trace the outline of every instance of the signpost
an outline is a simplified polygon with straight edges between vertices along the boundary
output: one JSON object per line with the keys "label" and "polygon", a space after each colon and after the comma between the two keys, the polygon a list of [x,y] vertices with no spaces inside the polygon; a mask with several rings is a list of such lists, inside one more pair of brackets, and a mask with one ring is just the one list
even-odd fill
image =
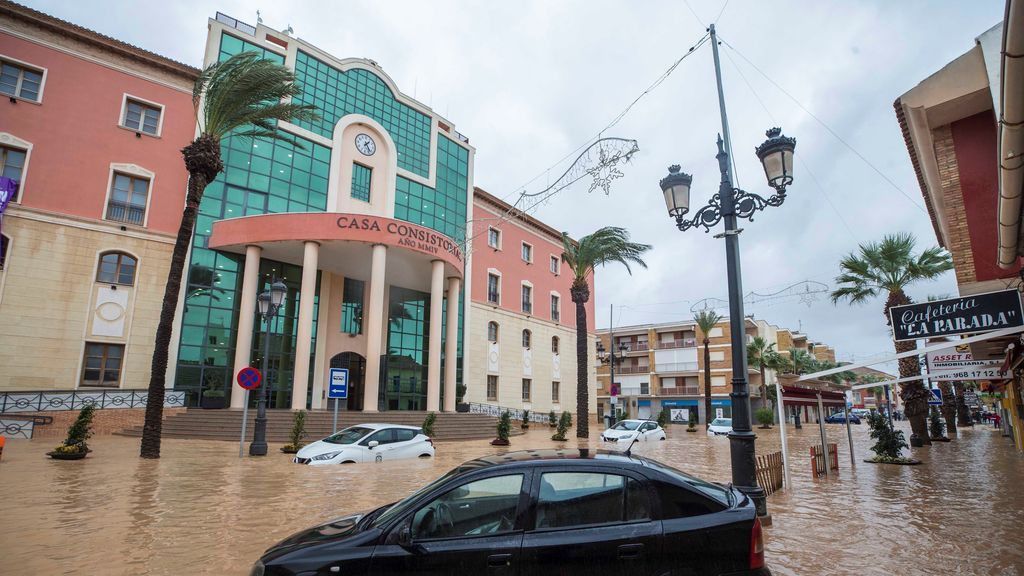
{"label": "signpost", "polygon": [[258,388],[262,381],[262,375],[259,370],[251,367],[246,367],[239,371],[236,377],[237,384],[245,390],[243,405],[243,410],[239,451],[239,458],[243,457],[247,421],[249,393],[250,390]]}
{"label": "signpost", "polygon": [[890,318],[895,341],[902,341],[991,331],[1014,327],[1024,326],[1024,312],[1019,291],[1014,289],[942,300],[894,307],[890,309]]}
{"label": "signpost", "polygon": [[940,389],[929,389],[931,393],[928,401],[928,405],[941,406],[943,402],[942,399],[942,393]]}
{"label": "signpost", "polygon": [[334,398],[333,430],[332,434],[337,432],[338,405],[340,399],[347,399],[348,393],[348,386],[349,370],[342,368],[331,368],[330,373],[328,389],[328,398]]}

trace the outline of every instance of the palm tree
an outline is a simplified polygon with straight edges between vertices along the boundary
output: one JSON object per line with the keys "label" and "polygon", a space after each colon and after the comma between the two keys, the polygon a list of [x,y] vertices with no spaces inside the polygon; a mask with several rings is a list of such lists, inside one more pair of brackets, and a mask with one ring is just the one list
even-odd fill
{"label": "palm tree", "polygon": [[144,458],[159,458],[160,452],[166,369],[174,316],[181,286],[185,258],[192,238],[197,212],[205,189],[224,168],[221,156],[221,139],[230,134],[241,137],[283,140],[301,146],[276,129],[277,120],[313,120],[317,118],[312,106],[294,104],[287,100],[300,93],[292,72],[283,66],[264,60],[254,52],[243,52],[221,62],[210,65],[200,73],[194,84],[193,103],[200,133],[182,152],[189,176],[185,206],[174,246],[155,340],[140,456]]}
{"label": "palm tree", "polygon": [[[916,238],[908,232],[885,236],[881,242],[873,242],[859,245],[859,253],[850,253],[840,261],[841,274],[836,277],[837,289],[831,293],[833,304],[845,299],[855,305],[883,295],[887,298],[882,312],[888,325],[890,307],[912,303],[905,289],[918,281],[935,279],[953,267],[950,255],[938,246],[929,247],[918,254],[914,253]],[[904,402],[905,413],[910,421],[913,433],[925,444],[930,444],[927,424],[928,400],[929,393],[918,379],[901,384],[900,396]],[[899,360],[900,378],[906,378],[921,375],[918,358],[911,356]],[[916,350],[916,341],[903,341],[894,343],[896,353]]]}
{"label": "palm tree", "polygon": [[723,317],[711,309],[700,310],[694,317],[694,320],[700,329],[703,338],[702,342],[704,346],[704,389],[705,411],[705,420],[706,428],[710,426],[711,418],[711,374],[709,345],[710,341],[709,333],[719,322]]}
{"label": "palm tree", "polygon": [[763,408],[767,408],[768,397],[766,377],[766,368],[772,368],[778,355],[775,349],[776,343],[769,343],[761,336],[755,336],[747,346],[748,365],[759,370],[761,382],[760,388],[761,394],[761,404]]}
{"label": "palm tree", "polygon": [[646,244],[630,242],[630,235],[625,229],[616,227],[604,227],[574,242],[566,232],[562,234],[563,250],[561,258],[569,267],[573,274],[573,280],[570,290],[571,297],[576,307],[577,355],[577,438],[589,438],[589,415],[588,411],[589,395],[588,373],[587,318],[585,305],[590,297],[589,282],[597,266],[617,262],[625,266],[631,275],[630,262],[646,268],[646,264],[640,257],[652,247]]}

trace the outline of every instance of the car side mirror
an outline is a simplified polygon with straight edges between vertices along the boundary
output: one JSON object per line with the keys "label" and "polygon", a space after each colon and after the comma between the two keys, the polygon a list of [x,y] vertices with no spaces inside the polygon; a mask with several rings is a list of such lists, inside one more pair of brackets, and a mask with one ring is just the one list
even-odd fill
{"label": "car side mirror", "polygon": [[373,440],[368,442],[368,448],[371,449],[371,450],[379,445],[379,441]]}
{"label": "car side mirror", "polygon": [[410,524],[412,523],[407,521],[400,526],[398,530],[397,539],[398,545],[403,547],[411,545],[412,541],[411,536],[411,531]]}

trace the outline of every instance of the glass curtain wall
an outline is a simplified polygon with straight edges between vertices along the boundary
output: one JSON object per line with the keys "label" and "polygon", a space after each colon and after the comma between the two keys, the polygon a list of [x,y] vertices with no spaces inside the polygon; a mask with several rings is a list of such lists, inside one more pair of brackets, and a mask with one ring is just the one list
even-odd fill
{"label": "glass curtain wall", "polygon": [[382,410],[426,410],[427,363],[429,344],[429,305],[430,297],[428,293],[391,286],[389,300],[387,355],[382,363],[384,374],[380,390],[379,405]]}

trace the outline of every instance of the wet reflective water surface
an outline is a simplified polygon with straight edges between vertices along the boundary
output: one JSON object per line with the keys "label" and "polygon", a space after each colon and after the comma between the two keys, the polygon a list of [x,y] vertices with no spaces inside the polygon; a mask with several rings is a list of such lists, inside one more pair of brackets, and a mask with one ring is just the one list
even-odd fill
{"label": "wet reflective water surface", "polygon": [[[238,444],[206,441],[164,440],[163,457],[156,462],[138,459],[138,439],[100,436],[91,442],[94,452],[82,462],[52,461],[44,456],[54,441],[9,441],[0,464],[0,524],[0,574],[245,574],[264,549],[296,530],[348,513],[395,501],[465,460],[509,449],[491,447],[487,441],[438,443],[436,459],[324,467],[296,466],[272,444],[268,458],[237,458]],[[830,480],[811,480],[808,447],[819,438],[816,425],[788,429],[794,489],[777,492],[767,501],[775,526],[766,530],[768,563],[775,574],[1024,574],[1024,459],[999,432],[983,427],[962,431],[958,439],[913,453],[927,463],[920,466],[886,466],[863,463],[870,442],[866,425],[852,427],[857,463],[852,467],[843,426],[828,426],[831,441],[839,444],[840,472]],[[635,451],[713,481],[730,480],[728,439],[673,428],[667,441],[635,446]],[[535,426],[526,436],[513,437],[511,450],[552,447],[549,429]],[[779,449],[778,428],[758,431],[758,454]],[[581,446],[573,438],[566,447]]]}

